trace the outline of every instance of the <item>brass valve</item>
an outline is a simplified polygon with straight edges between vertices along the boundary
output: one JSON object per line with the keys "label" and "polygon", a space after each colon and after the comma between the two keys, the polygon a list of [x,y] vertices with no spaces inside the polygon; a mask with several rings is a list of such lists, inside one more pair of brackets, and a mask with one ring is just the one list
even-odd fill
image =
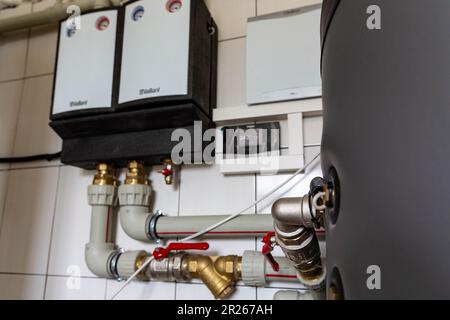
{"label": "brass valve", "polygon": [[192,278],[200,279],[205,284],[215,297],[217,299],[227,299],[235,290],[235,284],[240,278],[241,260],[236,256],[218,257],[214,257],[195,255],[188,255],[183,262],[183,270],[188,272]]}
{"label": "brass valve", "polygon": [[150,183],[148,179],[148,171],[143,162],[134,161],[130,161],[128,165],[128,170],[126,175],[125,184],[128,185],[149,185]]}
{"label": "brass valve", "polygon": [[112,165],[111,165],[103,163],[97,165],[97,172],[95,176],[94,175],[93,185],[100,185],[98,186],[107,185],[111,185],[116,186],[118,185],[118,181],[115,176],[114,173],[114,169]]}

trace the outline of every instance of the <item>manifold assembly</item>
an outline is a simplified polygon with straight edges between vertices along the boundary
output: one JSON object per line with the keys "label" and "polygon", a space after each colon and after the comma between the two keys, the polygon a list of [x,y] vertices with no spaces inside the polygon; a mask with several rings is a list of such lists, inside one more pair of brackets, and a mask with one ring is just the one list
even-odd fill
{"label": "manifold assembly", "polygon": [[[88,199],[92,209],[90,242],[86,246],[85,256],[88,267],[96,276],[119,280],[124,280],[133,277],[141,281],[178,281],[183,282],[199,279],[206,285],[216,299],[226,299],[234,292],[236,283],[240,281],[249,286],[263,286],[272,281],[297,281],[313,291],[313,295],[309,294],[303,298],[323,298],[326,273],[321,256],[318,237],[316,231],[322,224],[326,197],[329,189],[320,178],[313,181],[310,192],[305,197],[280,199],[273,206],[271,215],[251,215],[239,217],[203,235],[202,239],[213,237],[258,236],[263,237],[264,246],[262,252],[246,251],[242,255],[212,256],[201,254],[193,254],[191,250],[204,251],[209,249],[208,242],[174,242],[162,247],[163,240],[173,239],[195,233],[224,218],[220,216],[194,217],[167,217],[160,213],[154,214],[149,211],[152,192],[148,178],[148,170],[143,163],[131,161],[123,184],[118,183],[113,166],[105,164],[98,165],[94,180],[88,191]],[[112,238],[113,223],[117,208],[121,225],[127,235],[136,240],[150,242],[158,241],[159,247],[152,252],[138,251],[126,251],[118,247]],[[277,244],[281,247],[286,257],[273,257],[271,252]],[[183,224],[180,232],[168,230],[180,228],[179,224]],[[204,218],[207,223],[199,224],[199,220]]]}

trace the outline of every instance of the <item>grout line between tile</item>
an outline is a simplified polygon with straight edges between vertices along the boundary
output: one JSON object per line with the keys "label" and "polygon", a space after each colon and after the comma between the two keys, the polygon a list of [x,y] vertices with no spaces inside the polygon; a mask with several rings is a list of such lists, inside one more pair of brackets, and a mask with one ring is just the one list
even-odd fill
{"label": "grout line between tile", "polygon": [[57,205],[59,193],[59,189],[61,176],[61,168],[58,168],[58,172],[56,185],[56,189],[54,203],[53,213],[52,220],[52,224],[50,233],[49,250],[48,248],[47,262],[46,275],[44,289],[44,300],[46,294],[48,279],[49,269],[50,265],[50,261],[52,245],[54,231],[56,212]]}
{"label": "grout line between tile", "polygon": [[61,167],[65,167],[65,165],[59,164],[48,164],[50,165],[33,166],[15,167],[7,169],[5,170],[8,171],[16,171],[25,170],[38,169],[55,168]]}
{"label": "grout line between tile", "polygon": [[224,42],[236,40],[248,38],[247,37],[246,35],[242,35],[244,36],[240,36],[224,39],[220,40],[219,43],[223,43]]}

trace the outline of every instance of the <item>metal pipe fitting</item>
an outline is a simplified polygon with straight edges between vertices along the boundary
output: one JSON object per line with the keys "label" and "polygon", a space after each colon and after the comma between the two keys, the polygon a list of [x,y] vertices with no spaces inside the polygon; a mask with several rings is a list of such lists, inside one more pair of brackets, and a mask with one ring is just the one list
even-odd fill
{"label": "metal pipe fitting", "polygon": [[321,276],[323,271],[322,267],[319,243],[314,229],[309,229],[302,227],[298,228],[296,231],[289,233],[283,232],[276,227],[276,238],[277,243],[282,249],[287,258],[290,260],[303,279],[315,279]]}
{"label": "metal pipe fitting", "polygon": [[323,281],[324,277],[324,270],[322,266],[320,248],[316,233],[314,228],[318,225],[317,220],[311,207],[311,195],[309,194],[299,198],[288,198],[280,199],[274,203],[272,210],[272,214],[275,224],[276,242],[282,249],[284,253],[297,270],[299,277],[305,285],[313,287],[322,285],[317,283],[318,280]]}
{"label": "metal pipe fitting", "polygon": [[123,229],[127,235],[136,240],[141,241],[149,241],[148,222],[151,219],[152,215],[149,211],[150,202],[152,190],[148,178],[148,172],[143,163],[133,161],[128,164],[128,169],[125,181],[125,184],[120,186],[118,191],[120,208],[120,222]]}
{"label": "metal pipe fitting", "polygon": [[128,168],[126,176],[125,183],[127,185],[150,185],[150,183],[148,179],[149,172],[147,168],[145,166],[143,162],[133,161],[132,161],[128,163]]}
{"label": "metal pipe fitting", "polygon": [[167,185],[171,185],[173,184],[174,172],[174,164],[171,159],[167,159],[163,161],[163,163],[164,167],[161,173],[163,174],[165,181]]}
{"label": "metal pipe fitting", "polygon": [[[207,256],[195,255],[188,255],[183,261],[183,269],[189,273],[192,278],[200,279],[208,288],[212,293],[216,299],[227,299],[235,290],[235,285],[236,279],[234,275],[235,274],[236,262],[231,262],[227,259],[221,261],[219,264],[225,263],[222,270],[226,274],[221,274],[216,268],[213,258]],[[233,261],[237,260],[236,257],[230,257]],[[225,265],[230,262],[229,266]]]}
{"label": "metal pipe fitting", "polygon": [[280,229],[286,232],[295,231],[299,226],[303,226],[307,228],[315,228],[316,217],[313,215],[310,204],[310,198],[309,194],[299,198],[282,198],[278,200],[273,204],[271,212],[272,212],[272,216],[279,228]]}

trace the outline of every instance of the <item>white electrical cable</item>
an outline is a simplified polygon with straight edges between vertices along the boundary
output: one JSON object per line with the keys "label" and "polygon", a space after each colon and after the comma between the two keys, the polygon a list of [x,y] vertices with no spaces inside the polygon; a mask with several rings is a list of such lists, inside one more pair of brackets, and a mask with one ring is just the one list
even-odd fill
{"label": "white electrical cable", "polygon": [[[293,180],[297,176],[310,166],[321,156],[320,152],[318,155],[296,172],[289,178],[260,199],[254,202],[248,207],[235,214],[230,216],[214,225],[207,228],[195,234],[185,238],[178,242],[181,243],[186,242],[195,239],[204,235],[218,228],[232,220],[240,216],[250,209],[262,202]],[[154,256],[150,256],[142,266],[128,279],[118,291],[114,294],[110,300],[114,300],[128,285],[131,281],[135,278],[154,260]]]}

